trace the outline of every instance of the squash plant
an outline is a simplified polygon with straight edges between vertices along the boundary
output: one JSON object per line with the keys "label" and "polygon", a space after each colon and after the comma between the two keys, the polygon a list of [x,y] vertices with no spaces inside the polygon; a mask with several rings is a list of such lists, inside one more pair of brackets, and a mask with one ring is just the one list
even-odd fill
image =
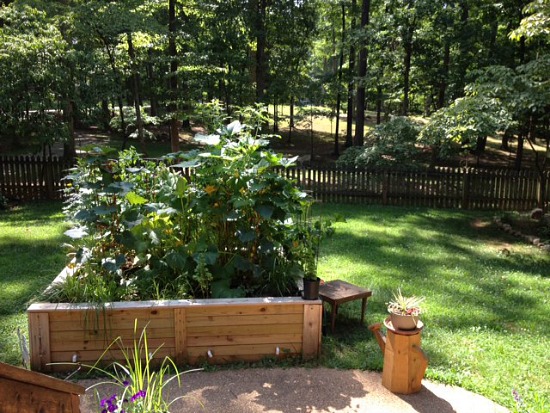
{"label": "squash plant", "polygon": [[[87,278],[102,279],[114,296],[103,296],[102,300],[202,297],[235,297],[297,294],[296,280],[303,276],[319,240],[309,216],[311,198],[279,172],[294,161],[266,149],[268,142],[253,129],[236,121],[217,130],[216,134],[195,136],[202,149],[173,154],[155,162],[145,160],[133,149],[121,152],[114,160],[111,152],[97,149],[92,155],[82,159],[67,177],[70,183],[66,213],[75,226],[67,233],[73,237],[72,256],[77,267],[76,278],[84,288]],[[62,294],[58,300],[71,300]]]}

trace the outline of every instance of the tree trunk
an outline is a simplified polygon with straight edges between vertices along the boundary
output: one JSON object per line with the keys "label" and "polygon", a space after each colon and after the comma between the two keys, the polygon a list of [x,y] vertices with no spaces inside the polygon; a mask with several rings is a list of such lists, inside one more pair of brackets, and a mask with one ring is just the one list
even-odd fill
{"label": "tree trunk", "polygon": [[101,102],[101,109],[102,107],[101,114],[101,122],[104,130],[106,131],[110,130],[110,119],[111,117],[109,109],[109,102],[105,99],[104,98]]}
{"label": "tree trunk", "polygon": [[449,72],[450,62],[450,42],[447,38],[445,41],[441,80],[439,84],[438,92],[437,109],[441,109],[445,106],[445,102],[447,86]]}
{"label": "tree trunk", "polygon": [[412,40],[414,29],[412,26],[407,29],[407,35],[405,41],[404,48],[405,52],[403,64],[404,65],[403,76],[403,99],[401,113],[403,116],[407,116],[409,112],[410,98],[409,100],[410,82],[410,78],[411,64],[413,48]]}
{"label": "tree trunk", "polygon": [[[356,146],[363,146],[364,140],[365,112],[365,105],[366,89],[365,85],[367,69],[367,44],[362,44],[359,56],[358,72],[359,82],[357,89],[356,102],[357,102],[355,135],[353,144]],[[361,29],[366,30],[369,22],[370,4],[370,0],[363,0],[361,18]]]}
{"label": "tree trunk", "polygon": [[344,54],[345,32],[345,7],[344,3],[341,4],[342,16],[342,25],[341,46],[339,64],[337,91],[336,114],[336,127],[334,141],[334,154],[339,157],[339,122],[340,118],[341,96],[342,81]]}
{"label": "tree trunk", "polygon": [[[355,67],[355,48],[352,40],[350,43],[349,60],[349,71],[350,77],[348,83],[347,108],[346,133],[346,139],[345,146],[349,147],[353,145],[353,126],[354,104],[354,85],[353,78]],[[350,29],[352,33],[355,29],[356,23],[355,13],[357,5],[356,0],[352,0],[351,7],[352,20]]]}
{"label": "tree trunk", "polygon": [[[409,94],[410,90],[410,77],[413,48],[413,40],[415,28],[415,22],[413,18],[413,21],[408,21],[402,32],[404,53],[403,66],[403,98],[401,112],[402,116],[407,116],[409,112],[410,100]],[[410,10],[413,6],[414,0],[407,0],[407,9]]]}
{"label": "tree trunk", "polygon": [[484,152],[486,147],[487,141],[487,136],[478,136],[476,143],[476,147],[475,151],[477,155],[479,155],[483,152]]}
{"label": "tree trunk", "polygon": [[290,104],[289,123],[289,132],[287,142],[291,143],[293,128],[294,130],[294,96],[290,96]]}
{"label": "tree trunk", "polygon": [[170,139],[171,151],[175,152],[179,151],[179,128],[177,116],[178,107],[177,103],[178,95],[178,79],[177,74],[178,66],[176,40],[176,8],[177,0],[169,0],[169,38],[168,51],[170,58],[170,80],[169,84],[170,88],[170,101],[168,109],[171,114],[169,129],[170,127]]}
{"label": "tree trunk", "polygon": [[149,84],[154,86],[150,88],[150,94],[149,98],[150,104],[150,116],[158,116],[158,97],[155,91],[155,76],[154,67],[152,62],[153,54],[153,49],[149,47],[148,52],[148,56],[149,60],[147,64],[147,72],[148,80]]}
{"label": "tree trunk", "polygon": [[257,0],[256,21],[256,97],[258,102],[263,102],[265,95],[265,91],[267,87],[266,76],[267,71],[266,64],[266,49],[267,39],[265,23],[267,7],[267,0]]}
{"label": "tree trunk", "polygon": [[471,63],[468,59],[468,53],[470,46],[470,40],[473,34],[469,30],[468,26],[469,16],[469,6],[467,1],[461,1],[460,4],[461,11],[460,26],[461,27],[459,35],[459,48],[460,54],[457,72],[456,92],[462,97],[464,93],[465,80],[468,67]]}
{"label": "tree trunk", "polygon": [[273,119],[274,117],[273,131],[274,133],[278,133],[279,129],[278,120],[278,114],[277,101],[275,97],[274,99],[273,106]]}
{"label": "tree trunk", "polygon": [[524,138],[523,134],[521,132],[518,136],[517,149],[515,163],[515,169],[520,171],[521,167],[523,154]]}
{"label": "tree trunk", "polygon": [[136,66],[135,55],[135,51],[133,46],[132,33],[128,31],[127,35],[128,51],[131,63],[132,80],[133,88],[133,99],[135,111],[136,119],[136,123],[138,134],[138,141],[139,141],[141,150],[145,153],[145,138],[144,134],[142,118],[141,119],[139,84],[139,75]]}
{"label": "tree trunk", "polygon": [[504,150],[508,150],[510,149],[509,144],[510,139],[512,138],[512,133],[509,131],[507,130],[503,133],[500,148],[500,149]]}
{"label": "tree trunk", "polygon": [[[103,44],[109,59],[109,61],[113,75],[116,80],[118,85],[122,85],[122,77],[118,71],[116,67],[115,59],[113,54],[111,51],[105,38],[101,33],[97,33],[99,36]],[[127,136],[125,119],[123,109],[123,98],[122,93],[120,90],[117,96],[117,103],[119,110],[119,115],[121,122],[121,128],[123,136],[123,141],[121,147],[122,151],[126,148],[128,136]]]}
{"label": "tree trunk", "polygon": [[75,103],[71,100],[67,100],[63,115],[64,120],[67,124],[68,128],[68,140],[64,143],[63,147],[64,151],[64,158],[71,160],[73,160],[76,155],[75,139],[74,128],[74,113]]}
{"label": "tree trunk", "polygon": [[377,125],[381,124],[382,102],[383,104],[383,92],[382,87],[381,85],[377,85],[377,90],[376,111],[377,112],[376,119],[376,123]]}

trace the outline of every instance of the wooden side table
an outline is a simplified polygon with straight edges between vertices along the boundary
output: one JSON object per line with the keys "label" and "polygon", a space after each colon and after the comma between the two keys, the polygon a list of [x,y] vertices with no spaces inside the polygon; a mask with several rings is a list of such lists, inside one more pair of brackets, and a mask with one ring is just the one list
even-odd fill
{"label": "wooden side table", "polygon": [[367,304],[367,299],[372,296],[372,291],[349,283],[341,280],[333,280],[320,285],[319,292],[319,296],[323,302],[328,302],[331,306],[331,331],[334,332],[336,315],[337,314],[339,305],[346,302],[362,299],[361,320],[361,324],[363,324],[365,312]]}

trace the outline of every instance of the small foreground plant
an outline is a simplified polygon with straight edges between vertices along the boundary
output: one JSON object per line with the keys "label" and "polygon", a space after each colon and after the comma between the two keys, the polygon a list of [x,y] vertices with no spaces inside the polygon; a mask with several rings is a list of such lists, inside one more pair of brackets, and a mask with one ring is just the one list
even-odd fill
{"label": "small foreground plant", "polygon": [[388,312],[391,313],[403,315],[409,315],[418,316],[421,312],[421,304],[425,299],[425,297],[421,297],[413,296],[407,297],[402,294],[401,289],[398,289],[396,293],[393,294],[393,298],[387,304]]}
{"label": "small foreground plant", "polygon": [[[177,397],[169,402],[165,400],[164,391],[168,384],[175,379],[181,385],[180,375],[197,369],[179,373],[176,364],[169,357],[165,357],[157,369],[153,367],[153,359],[163,345],[150,352],[147,339],[146,327],[145,326],[136,340],[138,320],[135,320],[134,329],[134,340],[132,348],[126,348],[121,337],[117,337],[107,348],[94,365],[90,367],[90,372],[97,371],[107,376],[110,380],[91,385],[87,390],[104,385],[113,385],[119,389],[121,393],[114,393],[108,397],[102,398],[96,389],[96,393],[101,413],[115,412],[122,413],[129,412],[152,413],[162,413],[170,411],[170,406],[176,401],[186,396]],[[124,361],[111,363],[109,368],[101,368],[100,364],[105,356],[115,344],[122,353]],[[167,378],[173,369],[174,375]]]}

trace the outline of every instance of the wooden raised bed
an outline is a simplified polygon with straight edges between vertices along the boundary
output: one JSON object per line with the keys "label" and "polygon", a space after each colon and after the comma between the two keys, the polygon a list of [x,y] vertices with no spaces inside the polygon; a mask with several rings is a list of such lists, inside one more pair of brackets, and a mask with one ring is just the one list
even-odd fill
{"label": "wooden raised bed", "polygon": [[[168,356],[178,363],[196,364],[206,361],[213,364],[237,361],[255,361],[267,357],[301,356],[306,359],[317,357],[320,351],[322,319],[322,304],[321,300],[307,301],[298,297],[256,298],[152,301],[108,303],[101,311],[88,304],[66,304],[34,303],[27,309],[31,352],[31,369],[44,372],[74,370],[74,365],[50,365],[50,363],[70,363],[75,360],[84,364],[94,364],[111,342],[118,336],[122,337],[125,347],[133,347],[135,319],[138,319],[138,337],[143,327],[147,326],[147,335],[150,352],[162,345],[157,357]],[[110,360],[121,360],[121,353],[116,345],[108,355]]]}
{"label": "wooden raised bed", "polygon": [[0,362],[0,413],[32,413],[36,412],[47,413],[80,413],[80,401],[79,396],[85,393],[85,388],[79,385],[6,364]]}

